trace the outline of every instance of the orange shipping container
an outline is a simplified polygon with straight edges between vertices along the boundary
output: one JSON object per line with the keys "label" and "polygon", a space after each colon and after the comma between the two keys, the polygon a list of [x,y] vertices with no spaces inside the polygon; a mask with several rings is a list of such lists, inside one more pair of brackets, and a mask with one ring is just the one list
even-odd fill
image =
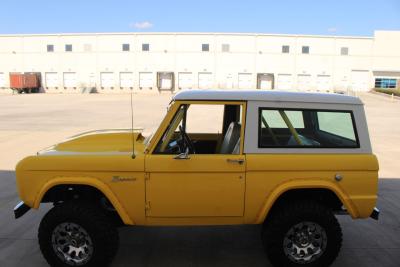
{"label": "orange shipping container", "polygon": [[40,73],[10,73],[10,88],[15,90],[28,92],[33,91],[38,91],[41,85],[40,84]]}

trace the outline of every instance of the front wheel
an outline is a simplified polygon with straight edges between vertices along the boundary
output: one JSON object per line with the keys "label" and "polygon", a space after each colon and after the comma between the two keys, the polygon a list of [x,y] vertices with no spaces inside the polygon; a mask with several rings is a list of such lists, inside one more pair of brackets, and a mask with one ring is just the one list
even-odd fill
{"label": "front wheel", "polygon": [[40,248],[44,257],[51,266],[58,267],[80,266],[85,267],[104,266],[108,266],[112,260],[118,248],[118,232],[109,219],[101,210],[87,203],[79,203],[74,201],[72,202],[64,203],[56,206],[47,213],[40,223],[38,236]]}
{"label": "front wheel", "polygon": [[310,201],[298,201],[300,202],[282,205],[273,212],[264,224],[262,235],[263,242],[268,258],[274,266],[307,267],[320,267],[329,266],[336,258],[340,250],[342,242],[342,232],[339,224],[331,210],[317,203]]}

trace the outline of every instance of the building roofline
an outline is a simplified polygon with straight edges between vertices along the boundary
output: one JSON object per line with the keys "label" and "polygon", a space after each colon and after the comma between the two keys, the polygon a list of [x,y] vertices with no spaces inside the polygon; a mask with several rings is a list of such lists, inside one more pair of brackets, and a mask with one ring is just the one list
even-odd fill
{"label": "building roofline", "polygon": [[228,32],[104,32],[102,33],[44,33],[22,34],[0,34],[0,37],[29,37],[52,36],[95,36],[118,35],[206,35],[239,36],[255,36],[284,37],[310,38],[314,38],[353,39],[374,39],[374,36],[362,36],[324,35],[297,34],[285,34],[263,33],[250,33]]}

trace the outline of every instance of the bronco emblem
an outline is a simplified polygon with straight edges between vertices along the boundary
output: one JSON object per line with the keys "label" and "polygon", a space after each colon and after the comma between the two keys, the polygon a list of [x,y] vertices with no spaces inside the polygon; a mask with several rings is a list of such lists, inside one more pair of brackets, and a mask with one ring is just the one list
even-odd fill
{"label": "bronco emblem", "polygon": [[136,178],[128,177],[113,176],[111,182],[131,182],[136,181]]}

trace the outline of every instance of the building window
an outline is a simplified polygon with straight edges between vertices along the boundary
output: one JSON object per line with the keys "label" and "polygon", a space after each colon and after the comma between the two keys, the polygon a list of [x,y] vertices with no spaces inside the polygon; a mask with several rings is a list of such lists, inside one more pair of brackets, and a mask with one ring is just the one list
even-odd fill
{"label": "building window", "polygon": [[47,52],[54,52],[54,45],[49,44],[48,46],[47,44]]}
{"label": "building window", "polygon": [[304,109],[292,110],[264,108],[259,108],[258,143],[258,148],[268,148],[272,147],[279,148],[355,148],[359,147],[353,115],[351,111],[322,110]]}
{"label": "building window", "polygon": [[397,84],[397,80],[396,79],[384,78],[376,78],[375,81],[375,88],[396,88]]}
{"label": "building window", "polygon": [[222,52],[230,52],[230,45],[228,44],[222,44]]}
{"label": "building window", "polygon": [[122,51],[130,51],[130,45],[128,44],[122,44]]}
{"label": "building window", "polygon": [[204,52],[208,52],[209,50],[209,44],[202,44],[202,51]]}
{"label": "building window", "polygon": [[68,52],[72,52],[72,44],[66,44],[65,47],[65,51]]}
{"label": "building window", "polygon": [[310,49],[309,46],[302,46],[302,54],[309,54]]}
{"label": "building window", "polygon": [[84,44],[84,52],[91,52],[92,50],[92,45],[90,44]]}
{"label": "building window", "polygon": [[341,47],[341,55],[348,55],[349,51],[348,47]]}
{"label": "building window", "polygon": [[287,45],[283,45],[282,48],[282,53],[289,53],[290,49],[291,48]]}
{"label": "building window", "polygon": [[149,51],[150,49],[150,47],[148,43],[143,43],[142,46],[142,51]]}

